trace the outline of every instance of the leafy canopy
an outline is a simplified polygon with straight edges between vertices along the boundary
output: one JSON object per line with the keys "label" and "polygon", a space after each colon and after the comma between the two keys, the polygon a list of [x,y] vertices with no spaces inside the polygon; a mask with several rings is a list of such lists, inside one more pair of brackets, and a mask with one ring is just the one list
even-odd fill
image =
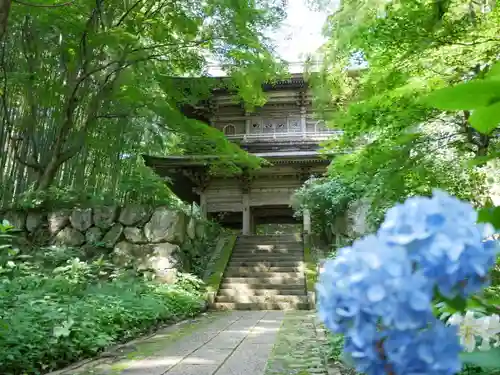
{"label": "leafy canopy", "polygon": [[[4,202],[29,189],[44,191],[51,185],[84,187],[123,196],[120,180],[141,165],[138,157],[141,153],[160,154],[183,153],[187,144],[212,144],[206,152],[230,156],[252,168],[260,163],[227,142],[222,134],[196,119],[187,119],[182,110],[187,106],[199,106],[200,101],[206,100],[214,83],[203,78],[213,60],[221,62],[229,77],[230,86],[244,105],[250,107],[264,103],[265,97],[260,85],[283,71],[283,64],[276,56],[267,35],[284,17],[284,3],[280,0],[235,0],[178,1],[140,0],[87,2],[78,0],[69,6],[53,8],[27,7],[13,2],[7,32],[1,41],[2,57],[0,64],[2,127],[0,135],[2,176]],[[179,84],[179,77],[193,78],[189,84]]]}

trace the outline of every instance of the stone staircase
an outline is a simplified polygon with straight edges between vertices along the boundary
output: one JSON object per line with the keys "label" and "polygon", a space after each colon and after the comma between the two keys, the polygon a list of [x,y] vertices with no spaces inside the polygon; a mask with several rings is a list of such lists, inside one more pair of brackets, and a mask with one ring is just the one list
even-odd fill
{"label": "stone staircase", "polygon": [[309,309],[304,273],[303,256],[303,242],[292,235],[270,236],[256,236],[242,236],[238,239],[227,267],[224,274],[222,282],[213,307],[217,309],[227,310],[231,309],[242,310],[272,310]]}

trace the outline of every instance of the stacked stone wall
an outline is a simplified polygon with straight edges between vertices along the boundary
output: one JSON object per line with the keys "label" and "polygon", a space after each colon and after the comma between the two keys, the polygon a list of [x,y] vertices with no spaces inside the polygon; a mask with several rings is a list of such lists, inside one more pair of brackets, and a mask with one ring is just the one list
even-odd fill
{"label": "stacked stone wall", "polygon": [[220,228],[211,223],[178,210],[167,207],[149,207],[137,205],[130,205],[123,207],[105,206],[101,207],[65,209],[46,212],[38,210],[0,212],[0,218],[6,219],[12,226],[20,232],[21,243],[26,247],[57,246],[80,248],[82,255],[90,257],[100,253],[109,254],[116,263],[124,266],[132,265],[138,268],[151,270],[160,277],[171,279],[178,270],[189,272],[195,263],[199,265],[210,258],[211,244],[220,233]]}

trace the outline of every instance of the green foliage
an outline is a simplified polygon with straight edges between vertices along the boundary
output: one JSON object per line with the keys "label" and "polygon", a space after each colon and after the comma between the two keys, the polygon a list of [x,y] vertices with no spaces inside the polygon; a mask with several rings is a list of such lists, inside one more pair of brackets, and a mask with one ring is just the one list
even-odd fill
{"label": "green foliage", "polygon": [[328,355],[330,359],[335,361],[339,361],[341,357],[343,351],[344,339],[343,335],[339,334],[329,334],[328,337],[329,348],[329,352]]}
{"label": "green foliage", "polygon": [[440,109],[447,110],[471,110],[485,107],[491,104],[495,101],[496,94],[500,89],[500,82],[493,80],[488,80],[484,79],[464,83],[434,91],[428,96],[427,101]]}
{"label": "green foliage", "polygon": [[203,281],[198,277],[188,273],[178,273],[177,276],[176,285],[182,290],[188,293],[195,295],[201,295],[205,290],[205,285]]}
{"label": "green foliage", "polygon": [[[500,43],[498,38],[500,13],[499,7],[487,8],[461,0],[451,2],[438,12],[436,2],[421,0],[409,2],[392,2],[343,0],[338,9],[328,19],[324,34],[328,39],[323,47],[324,68],[313,80],[316,108],[333,128],[343,130],[342,138],[324,143],[325,150],[336,155],[329,170],[328,178],[352,192],[354,200],[361,199],[370,202],[369,225],[376,227],[387,208],[409,196],[430,194],[432,188],[439,188],[483,206],[489,193],[485,187],[486,174],[473,162],[477,156],[484,163],[490,155],[497,154],[498,140],[494,133],[482,134],[475,129],[477,123],[483,123],[483,129],[496,127],[498,111],[491,113],[498,90],[497,78],[499,67],[495,64]],[[324,202],[343,200],[343,193],[333,193],[334,198],[328,195],[326,185]],[[470,109],[474,111],[442,112],[429,105],[433,98],[442,110]]]}
{"label": "green foliage", "polygon": [[139,204],[157,206],[165,205],[170,206],[179,206],[183,204],[172,192],[165,181],[157,175],[149,168],[142,164],[131,169],[130,173],[122,176],[116,192],[102,191],[97,193],[92,187],[51,186],[44,190],[37,190],[33,186],[18,196],[17,199],[7,208],[22,209],[43,209],[50,210],[60,208],[89,207],[93,207],[105,205],[112,205]]}
{"label": "green foliage", "polygon": [[26,373],[45,373],[62,367],[83,358],[92,356],[114,344],[151,330],[160,324],[173,322],[196,314],[203,308],[204,284],[200,279],[188,274],[178,274],[178,284],[168,285],[153,282],[134,270],[117,268],[110,260],[102,256],[84,261],[76,257],[78,249],[45,248],[27,256],[16,251],[2,251],[0,257],[0,373],[7,375]]}
{"label": "green foliage", "polygon": [[356,198],[357,194],[353,187],[334,177],[332,178],[314,178],[309,180],[300,188],[295,193],[292,199],[297,216],[301,216],[304,209],[309,209],[312,218],[313,230],[317,233],[322,233],[329,230],[335,223],[336,218],[344,213],[348,206],[348,204]]}
{"label": "green foliage", "polygon": [[231,234],[227,234],[223,239],[219,244],[220,248],[216,249],[217,253],[217,257],[213,266],[212,273],[204,280],[207,285],[207,292],[213,296],[213,298],[218,291],[222,281],[223,275],[231,256],[237,237],[236,235]]}
{"label": "green foliage", "polygon": [[73,189],[74,188],[61,188],[54,186],[52,186],[43,191],[39,191],[32,189],[30,189],[19,195],[15,202],[10,206],[11,208],[28,209],[38,208],[42,209],[63,208],[71,208],[80,206],[104,204],[109,204],[114,202],[114,197],[105,194],[99,195],[95,195],[89,191]]}
{"label": "green foliage", "polygon": [[327,354],[329,362],[331,362],[333,367],[340,367],[340,373],[347,375],[353,375],[357,372],[354,370],[353,361],[346,357],[343,351],[344,341],[344,336],[340,334],[335,334],[327,333],[328,347],[327,345],[328,350]]}
{"label": "green foliage", "polygon": [[351,190],[350,186],[346,186],[342,181],[334,178],[329,179],[321,178],[314,178],[309,180],[299,189],[294,193],[294,203],[297,209],[297,214],[301,215],[306,207],[316,218],[320,214],[326,215],[330,219],[345,211],[347,205],[355,196],[356,192]]}
{"label": "green foliage", "polygon": [[495,63],[486,74],[484,79],[476,80],[441,89],[433,92],[427,99],[429,103],[440,109],[449,110],[473,110],[468,120],[472,126],[478,131],[484,134],[489,134],[500,125],[500,63]]}
{"label": "green foliage", "polygon": [[478,222],[488,223],[492,224],[498,231],[500,228],[500,207],[486,207],[484,208],[479,210],[478,213]]}
{"label": "green foliage", "polygon": [[16,6],[11,8],[7,31],[3,36],[0,87],[2,130],[0,134],[0,165],[2,172],[0,183],[1,205],[9,205],[20,192],[46,190],[51,186],[109,196],[134,195],[136,200],[142,188],[149,195],[157,191],[157,183],[144,176],[140,154],[168,155],[185,153],[191,144],[208,145],[197,150],[227,157],[220,169],[258,166],[258,162],[239,148],[229,144],[222,133],[207,126],[204,116],[193,113],[202,107],[212,89],[220,85],[220,80],[207,79],[207,70],[214,61],[220,62],[228,77],[224,83],[248,109],[267,100],[260,84],[278,77],[283,71],[284,64],[278,59],[266,34],[273,30],[284,17],[284,3],[280,0],[223,0],[168,2],[149,0],[142,3],[114,1],[108,2],[78,2],[69,6],[46,9],[42,7]]}
{"label": "green foliage", "polygon": [[213,252],[216,247],[218,240],[222,233],[219,225],[214,222],[206,221],[203,225],[203,231],[204,235],[203,240],[197,239],[194,240],[186,239],[182,246],[182,252],[184,259],[183,263],[185,271],[193,274],[201,278],[203,277],[208,265]]}
{"label": "green foliage", "polygon": [[461,370],[460,375],[496,375],[500,374],[500,371],[497,370],[499,369],[480,368],[482,367],[466,364],[464,364],[462,371]]}
{"label": "green foliage", "polygon": [[2,222],[0,222],[0,252],[5,251],[9,251],[11,248],[12,239],[13,239],[11,234],[9,233],[13,228],[7,220],[2,220]]}
{"label": "green foliage", "polygon": [[133,169],[131,173],[123,178],[120,185],[120,190],[124,192],[123,201],[127,203],[136,203],[156,206],[163,205],[167,205],[171,206],[176,200],[175,196],[170,190],[165,182],[149,168],[143,165],[141,165]]}
{"label": "green foliage", "polygon": [[484,369],[494,369],[498,370],[500,367],[500,348],[493,348],[493,349],[486,351],[465,352],[461,353],[461,359],[464,364],[473,365],[480,367]]}

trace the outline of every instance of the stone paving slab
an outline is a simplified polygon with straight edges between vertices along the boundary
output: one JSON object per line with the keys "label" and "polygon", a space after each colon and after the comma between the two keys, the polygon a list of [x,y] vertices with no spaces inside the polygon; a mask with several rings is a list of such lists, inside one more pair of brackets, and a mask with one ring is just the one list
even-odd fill
{"label": "stone paving slab", "polygon": [[335,369],[328,366],[327,359],[327,343],[325,339],[324,333],[318,322],[314,311],[291,311],[286,314],[279,332],[277,339],[265,371],[265,375],[326,375],[335,373]]}
{"label": "stone paving slab", "polygon": [[213,313],[204,323],[198,323],[192,326],[186,325],[184,334],[179,335],[170,331],[166,332],[161,332],[140,344],[136,345],[135,350],[112,360],[89,367],[82,371],[72,371],[71,375],[210,375],[263,375],[268,358],[273,346],[284,315],[282,311],[234,311],[223,313]]}
{"label": "stone paving slab", "polygon": [[[254,311],[234,313],[242,318],[232,324],[215,336],[203,346],[195,351],[166,372],[165,375],[182,375],[186,374],[207,375],[259,375],[263,374],[265,367],[283,317],[284,313]],[[259,337],[266,337],[266,343],[256,343],[251,341]],[[197,360],[205,360],[213,363],[192,364]]]}

